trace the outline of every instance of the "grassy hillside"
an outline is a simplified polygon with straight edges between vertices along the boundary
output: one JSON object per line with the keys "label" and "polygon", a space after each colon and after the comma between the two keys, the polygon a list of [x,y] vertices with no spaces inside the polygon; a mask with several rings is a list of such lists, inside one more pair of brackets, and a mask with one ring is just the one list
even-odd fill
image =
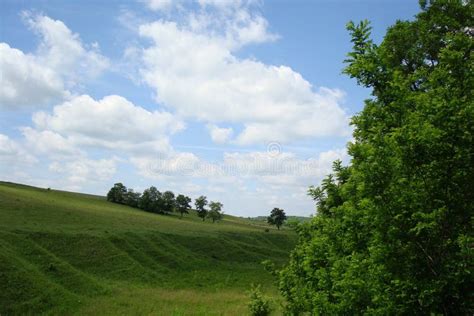
{"label": "grassy hillside", "polygon": [[267,226],[230,216],[218,223],[203,222],[192,213],[181,220],[176,216],[157,215],[108,202],[102,197],[43,189],[8,183],[0,182],[0,314],[49,313],[104,314],[215,315],[241,315],[246,313],[246,292],[252,283],[261,283],[268,294],[277,294],[272,280],[259,263],[267,258],[281,265],[287,260],[289,251],[294,244],[295,238],[291,231],[264,230]]}

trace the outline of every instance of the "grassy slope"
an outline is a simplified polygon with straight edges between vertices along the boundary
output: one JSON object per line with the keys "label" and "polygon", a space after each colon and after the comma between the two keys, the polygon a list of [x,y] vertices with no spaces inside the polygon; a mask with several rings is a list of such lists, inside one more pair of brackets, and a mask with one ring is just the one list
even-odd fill
{"label": "grassy slope", "polygon": [[193,213],[180,220],[177,216],[162,216],[107,202],[102,197],[42,189],[0,182],[0,314],[39,313],[116,314],[120,313],[176,315],[220,315],[243,315],[246,310],[246,291],[251,283],[261,283],[268,293],[275,293],[271,278],[260,265],[261,260],[269,259],[277,263],[284,263],[295,240],[294,235],[288,231],[263,231],[266,227],[228,215],[222,222],[214,224],[200,221]]}

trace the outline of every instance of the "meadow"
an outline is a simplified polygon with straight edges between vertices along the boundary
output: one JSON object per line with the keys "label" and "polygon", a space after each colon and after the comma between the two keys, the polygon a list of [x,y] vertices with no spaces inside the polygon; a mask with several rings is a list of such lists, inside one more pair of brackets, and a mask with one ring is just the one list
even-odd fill
{"label": "meadow", "polygon": [[159,215],[105,201],[104,197],[45,189],[4,182],[0,182],[0,314],[43,314],[108,315],[126,314],[149,315],[247,315],[248,290],[252,284],[261,284],[264,293],[272,298],[274,313],[278,314],[281,301],[272,276],[263,269],[262,260],[272,260],[277,266],[285,264],[296,241],[296,235],[289,229],[277,230],[260,222],[226,215],[223,220],[216,223],[204,222],[193,212],[181,219],[176,215]]}

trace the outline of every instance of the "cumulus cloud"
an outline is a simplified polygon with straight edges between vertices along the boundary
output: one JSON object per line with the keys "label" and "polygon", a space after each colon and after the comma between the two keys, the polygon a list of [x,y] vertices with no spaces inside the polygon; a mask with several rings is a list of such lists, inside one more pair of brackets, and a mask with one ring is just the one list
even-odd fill
{"label": "cumulus cloud", "polygon": [[209,124],[206,126],[210,134],[211,138],[215,143],[222,144],[228,142],[231,138],[233,133],[233,129],[231,128],[222,128],[217,126],[213,124]]}
{"label": "cumulus cloud", "polygon": [[71,141],[57,133],[47,130],[38,131],[30,127],[22,127],[21,130],[26,142],[27,147],[31,149],[33,152],[51,157],[67,157],[71,156],[84,155],[84,152],[77,148]]}
{"label": "cumulus cloud", "polygon": [[[151,39],[153,44],[142,50],[142,66],[140,71],[145,82],[155,90],[157,102],[175,110],[181,115],[210,123],[232,122],[242,124],[243,130],[234,140],[242,145],[274,141],[286,142],[307,138],[330,136],[345,136],[349,135],[348,116],[341,105],[344,95],[341,90],[326,88],[315,88],[298,73],[287,66],[268,65],[257,60],[237,57],[235,52],[242,46],[276,39],[267,29],[267,21],[261,16],[252,12],[248,7],[236,6],[225,14],[222,22],[214,22],[214,16],[220,21],[220,15],[208,10],[197,14],[192,12],[184,22],[163,19],[139,26],[139,33],[142,37]],[[210,4],[202,2],[206,6]]]}
{"label": "cumulus cloud", "polygon": [[50,171],[64,175],[66,177],[65,181],[70,189],[78,188],[79,190],[85,183],[97,181],[97,182],[108,180],[116,173],[116,159],[101,159],[95,160],[84,158],[83,158],[65,162],[54,161],[49,166]]}
{"label": "cumulus cloud", "polygon": [[41,40],[36,53],[38,62],[45,64],[72,83],[76,83],[80,80],[88,77],[95,76],[109,66],[109,62],[98,50],[98,44],[94,43],[87,45],[83,44],[78,34],[74,33],[60,20],[55,20],[43,15],[34,15],[25,11],[24,18],[32,30],[40,36]]}
{"label": "cumulus cloud", "polygon": [[25,53],[18,49],[12,48],[6,43],[0,43],[0,66],[2,73],[0,92],[0,107],[11,108],[29,105],[40,105],[52,100],[57,100],[70,95],[69,89],[81,84],[85,80],[96,76],[109,66],[109,60],[100,54],[97,43],[90,45],[83,44],[78,34],[73,33],[62,21],[52,19],[47,16],[25,12],[23,16],[25,21],[32,31],[40,37],[40,43],[34,53]]}
{"label": "cumulus cloud", "polygon": [[30,169],[38,164],[38,159],[34,156],[20,143],[3,134],[0,134],[0,179],[3,181],[12,181],[16,182],[21,181],[31,181],[31,176],[28,172]]}
{"label": "cumulus cloud", "polygon": [[25,164],[30,165],[36,163],[37,159],[32,155],[21,145],[4,134],[0,134],[0,161],[4,167],[9,168],[13,167],[13,165],[20,164]]}
{"label": "cumulus cloud", "polygon": [[139,106],[135,105],[123,97],[115,95],[107,96],[97,101],[87,95],[81,95],[54,107],[52,113],[42,112],[37,112],[32,116],[37,132],[27,128],[23,130],[26,137],[41,143],[41,138],[47,137],[56,139],[55,144],[61,143],[61,147],[67,148],[66,144],[72,144],[76,146],[88,146],[128,152],[138,152],[157,153],[170,151],[169,136],[183,129],[185,124],[168,112],[160,111],[151,112]]}
{"label": "cumulus cloud", "polygon": [[2,74],[0,82],[0,106],[5,107],[10,107],[19,106],[27,104],[42,104],[50,100],[64,97],[68,94],[64,89],[63,81],[54,70],[43,64],[38,62],[34,56],[25,54],[20,50],[11,47],[5,43],[0,43],[0,67]]}

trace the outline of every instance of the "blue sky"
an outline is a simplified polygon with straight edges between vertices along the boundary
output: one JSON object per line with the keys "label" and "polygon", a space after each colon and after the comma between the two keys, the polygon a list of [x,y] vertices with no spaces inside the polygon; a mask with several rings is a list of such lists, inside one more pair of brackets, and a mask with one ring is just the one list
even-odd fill
{"label": "blue sky", "polygon": [[119,181],[139,191],[151,185],[195,197],[204,194],[211,200],[223,201],[226,213],[244,216],[266,215],[274,206],[284,208],[289,214],[308,215],[315,212],[313,202],[306,195],[307,187],[320,181],[327,174],[334,159],[350,162],[344,147],[352,136],[347,120],[362,108],[364,99],[370,97],[369,92],[341,73],[345,56],[352,46],[345,25],[349,20],[369,19],[372,23],[374,40],[379,43],[387,27],[399,19],[411,19],[418,11],[417,2],[405,0],[315,1],[222,1],[217,0],[175,1],[160,0],[126,1],[7,1],[1,2],[0,37],[0,179],[59,189],[104,194],[113,183]]}

